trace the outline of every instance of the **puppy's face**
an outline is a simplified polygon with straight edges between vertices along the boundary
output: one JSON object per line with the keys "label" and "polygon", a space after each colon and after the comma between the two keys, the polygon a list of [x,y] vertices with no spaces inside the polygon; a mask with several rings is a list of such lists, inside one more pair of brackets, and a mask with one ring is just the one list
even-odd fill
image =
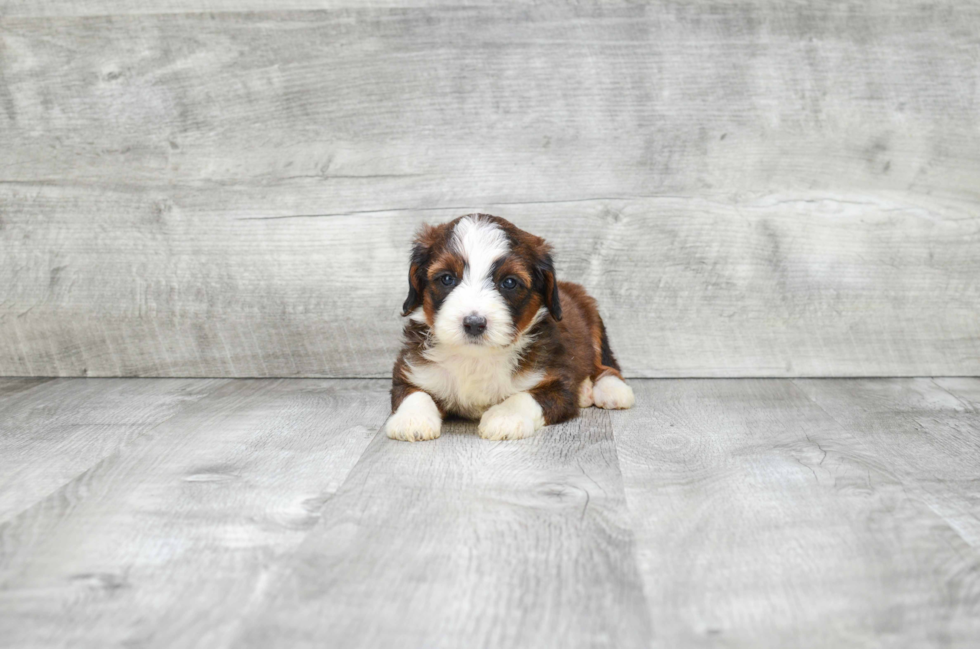
{"label": "puppy's face", "polygon": [[514,343],[531,325],[548,312],[556,319],[561,319],[561,310],[549,247],[543,240],[520,230],[503,219],[482,214],[465,216],[438,227],[426,226],[416,239],[409,272],[410,287],[403,314],[427,322],[437,344],[478,351],[482,348],[505,347]]}

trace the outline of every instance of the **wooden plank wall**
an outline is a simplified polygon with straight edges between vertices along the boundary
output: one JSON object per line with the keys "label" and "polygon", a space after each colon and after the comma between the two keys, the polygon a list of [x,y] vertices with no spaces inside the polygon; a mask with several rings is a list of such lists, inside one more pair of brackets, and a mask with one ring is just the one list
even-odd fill
{"label": "wooden plank wall", "polygon": [[980,375],[980,6],[972,2],[789,2],[535,3],[186,1],[84,0],[71,2],[0,0],[0,376],[386,376],[397,348],[410,233],[420,224],[474,211],[494,212],[553,240],[560,276],[582,282],[597,296],[625,370],[631,376]]}

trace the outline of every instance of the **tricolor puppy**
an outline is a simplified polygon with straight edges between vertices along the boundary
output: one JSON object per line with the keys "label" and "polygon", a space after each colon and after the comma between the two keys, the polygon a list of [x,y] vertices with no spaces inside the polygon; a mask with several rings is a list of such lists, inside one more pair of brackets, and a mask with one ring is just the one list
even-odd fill
{"label": "tricolor puppy", "polygon": [[475,213],[435,227],[425,226],[416,238],[410,263],[408,296],[402,314],[410,317],[404,329],[405,344],[393,368],[392,413],[385,426],[389,438],[413,441],[439,438],[443,417],[450,414],[479,420],[479,434],[485,439],[500,440],[525,438],[544,425],[557,423],[576,416],[579,407],[628,408],[635,402],[632,390],[623,380],[594,300],[580,285],[556,281],[549,245],[542,239],[523,231],[502,218]]}

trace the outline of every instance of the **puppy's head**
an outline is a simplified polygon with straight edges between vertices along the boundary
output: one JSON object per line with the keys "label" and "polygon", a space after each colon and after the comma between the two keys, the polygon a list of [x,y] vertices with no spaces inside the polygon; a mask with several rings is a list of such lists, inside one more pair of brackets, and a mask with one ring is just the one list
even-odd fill
{"label": "puppy's head", "polygon": [[424,226],[416,238],[410,263],[408,296],[403,306],[403,314],[426,322],[432,330],[436,343],[474,350],[511,345],[531,326],[547,313],[557,321],[562,317],[557,284],[549,246],[544,240],[519,229],[504,219],[483,214],[470,214],[438,227]]}

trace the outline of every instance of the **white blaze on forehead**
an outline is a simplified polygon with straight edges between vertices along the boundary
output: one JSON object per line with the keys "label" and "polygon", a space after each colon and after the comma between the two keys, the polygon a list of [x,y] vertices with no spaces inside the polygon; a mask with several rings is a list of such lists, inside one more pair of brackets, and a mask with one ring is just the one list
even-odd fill
{"label": "white blaze on forehead", "polygon": [[[464,260],[465,267],[462,279],[439,308],[434,325],[434,332],[437,342],[452,346],[463,346],[476,351],[483,344],[500,347],[511,344],[514,330],[508,306],[494,285],[492,271],[494,262],[508,253],[510,248],[506,235],[498,225],[483,217],[474,215],[463,217],[454,228],[449,246]],[[476,346],[466,335],[463,329],[463,319],[470,315],[477,315],[486,318],[486,330]]]}
{"label": "white blaze on forehead", "polygon": [[465,260],[466,266],[462,283],[481,283],[491,276],[492,267],[495,261],[509,252],[510,246],[504,231],[495,223],[477,216],[466,216],[454,228],[452,245]]}

